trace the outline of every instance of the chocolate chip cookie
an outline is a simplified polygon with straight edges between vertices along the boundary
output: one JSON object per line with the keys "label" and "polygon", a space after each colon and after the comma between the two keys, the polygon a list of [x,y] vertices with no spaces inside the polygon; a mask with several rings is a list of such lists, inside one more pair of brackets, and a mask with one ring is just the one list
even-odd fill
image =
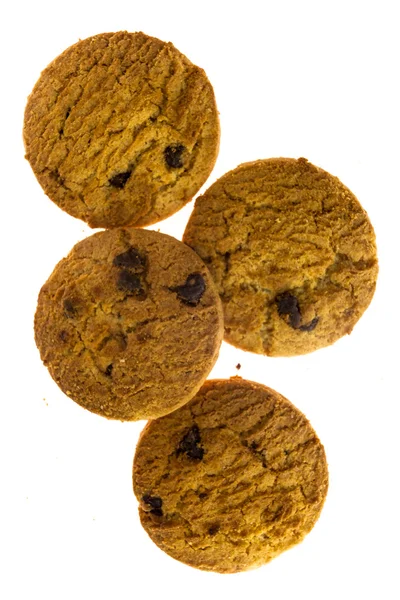
{"label": "chocolate chip cookie", "polygon": [[208,380],[191,401],[175,412],[147,424],[139,440],[133,466],[134,491],[140,504],[139,511],[142,524],[153,541],[172,557],[197,568],[224,573],[232,573],[260,566],[302,540],[312,528],[320,515],[328,489],[328,470],[323,446],[305,416],[280,394],[262,385],[235,377],[229,380]]}
{"label": "chocolate chip cookie", "polygon": [[280,158],[257,161],[241,165],[221,178],[196,200],[195,207],[186,229],[183,240],[199,254],[209,267],[222,299],[225,318],[225,340],[241,348],[272,356],[290,356],[304,354],[331,344],[345,334],[349,334],[370,303],[374,293],[378,270],[375,235],[367,215],[354,195],[335,177],[311,164],[305,158],[291,159]]}
{"label": "chocolate chip cookie", "polygon": [[83,407],[111,419],[132,420],[156,418],[176,409],[193,397],[203,383],[216,360],[223,334],[222,311],[219,297],[207,268],[192,250],[172,237],[152,231],[126,228],[97,233],[78,243],[66,258],[59,263],[40,292],[35,319],[35,337],[41,356],[51,375],[64,392]]}
{"label": "chocolate chip cookie", "polygon": [[208,177],[216,160],[219,144],[219,121],[213,90],[203,70],[193,64],[172,45],[140,33],[117,32],[100,34],[80,41],[66,50],[43,71],[28,100],[25,113],[24,134],[26,157],[45,193],[59,206],[71,215],[85,221],[92,227],[111,228],[128,225],[145,226],[165,218],[177,211],[192,198]]}

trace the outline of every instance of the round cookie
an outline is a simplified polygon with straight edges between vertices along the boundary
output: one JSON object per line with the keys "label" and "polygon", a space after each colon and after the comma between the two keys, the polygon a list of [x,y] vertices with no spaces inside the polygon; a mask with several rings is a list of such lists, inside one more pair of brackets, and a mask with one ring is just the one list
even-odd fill
{"label": "round cookie", "polygon": [[170,216],[191,199],[207,179],[215,163],[219,145],[219,121],[213,90],[203,70],[193,64],[172,45],[140,33],[117,32],[100,34],[80,41],[66,50],[43,71],[28,100],[25,112],[24,137],[27,158],[45,193],[59,206],[71,215],[85,221],[92,227],[112,228],[127,225],[145,226]]}
{"label": "round cookie", "polygon": [[293,356],[307,353],[331,344],[345,334],[349,334],[373,298],[378,270],[374,231],[366,213],[354,195],[335,177],[311,164],[305,158],[291,159],[280,158],[257,161],[241,165],[218,180],[198,199],[182,240],[195,250],[209,267],[222,299],[224,309],[226,341],[246,350],[273,356]]}
{"label": "round cookie", "polygon": [[136,451],[133,468],[134,491],[140,504],[139,511],[142,524],[153,541],[172,557],[197,568],[224,573],[232,573],[260,566],[302,540],[312,528],[319,517],[328,489],[328,471],[323,447],[307,419],[284,397],[265,386],[235,377],[229,380],[211,380],[206,382],[196,396],[186,405],[177,411],[147,424],[141,435]]}
{"label": "round cookie", "polygon": [[40,292],[35,319],[35,338],[43,361],[53,378],[65,393],[86,409],[112,419],[128,420],[151,419],[167,414],[191,399],[201,386],[216,361],[223,334],[222,310],[220,300],[210,275],[200,258],[189,248],[172,237],[154,231],[130,229],[117,229],[97,233],[78,243],[57,266]]}

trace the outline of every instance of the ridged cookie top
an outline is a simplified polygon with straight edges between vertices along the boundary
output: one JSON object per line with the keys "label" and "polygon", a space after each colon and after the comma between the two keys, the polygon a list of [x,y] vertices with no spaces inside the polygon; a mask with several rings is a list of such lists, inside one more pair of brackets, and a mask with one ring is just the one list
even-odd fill
{"label": "ridged cookie top", "polygon": [[240,571],[260,566],[303,539],[318,519],[328,489],[328,471],[323,447],[307,419],[284,397],[267,387],[235,377],[230,380],[208,380],[193,400],[177,411],[146,426],[138,443],[133,468],[134,491],[140,503],[139,511],[142,524],[154,542],[163,550],[175,558],[197,568],[226,573]]}
{"label": "ridged cookie top", "polygon": [[213,90],[203,70],[193,64],[172,45],[140,33],[117,32],[101,34],[85,39],[70,47],[43,71],[28,100],[25,113],[24,134],[26,156],[46,194],[66,212],[85,221],[92,227],[111,228],[126,225],[147,225],[171,215],[191,199],[208,177],[216,160],[219,142],[219,123]]}
{"label": "ridged cookie top", "polygon": [[225,317],[225,339],[238,347],[273,356],[287,356],[306,353],[330,344],[345,334],[350,332],[372,299],[378,271],[374,231],[366,213],[354,195],[338,179],[302,158],[298,160],[281,158],[258,161],[241,165],[218,180],[197,200],[183,238],[205,261],[212,274],[223,302]]}
{"label": "ridged cookie top", "polygon": [[40,292],[35,319],[35,337],[43,361],[62,390],[83,407],[109,418],[127,420],[154,418],[167,414],[192,398],[206,378],[217,358],[223,332],[222,309],[214,284],[203,262],[192,250],[172,237],[152,231],[131,229],[119,229],[98,233],[78,243],[66,258],[59,263]]}

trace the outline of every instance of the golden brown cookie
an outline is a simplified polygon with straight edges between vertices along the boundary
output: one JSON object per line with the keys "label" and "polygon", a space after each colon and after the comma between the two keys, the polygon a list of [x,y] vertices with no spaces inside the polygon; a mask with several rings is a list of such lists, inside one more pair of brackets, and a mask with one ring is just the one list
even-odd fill
{"label": "golden brown cookie", "polygon": [[199,254],[209,267],[223,302],[225,321],[225,340],[241,348],[272,356],[290,356],[304,354],[331,344],[345,334],[349,334],[373,298],[378,270],[374,231],[366,213],[354,195],[335,177],[311,164],[305,158],[291,159],[280,158],[257,161],[241,165],[218,180],[198,199],[182,240]]}
{"label": "golden brown cookie", "polygon": [[43,361],[62,390],[84,408],[112,419],[135,420],[160,417],[179,407],[193,397],[203,383],[217,358],[223,332],[222,311],[218,295],[210,275],[200,258],[189,248],[172,237],[152,231],[131,228],[99,232],[76,244],[68,256],[59,263],[40,292],[35,319],[35,338]]}
{"label": "golden brown cookie", "polygon": [[213,90],[203,70],[193,64],[172,45],[140,33],[117,32],[100,34],[80,41],[66,50],[43,71],[28,100],[25,113],[24,136],[26,155],[39,182],[48,196],[66,212],[85,221],[92,227],[112,228],[127,225],[145,226],[168,217],[190,200],[206,180],[214,166],[219,146],[219,121]]}
{"label": "golden brown cookie", "polygon": [[155,543],[174,558],[197,568],[225,573],[231,573],[260,566],[302,540],[312,528],[319,517],[328,489],[328,472],[324,449],[310,424],[301,412],[280,394],[262,385],[235,377],[229,380],[208,380],[195,397],[183,407],[167,416],[147,424],[139,440],[133,466],[134,491],[140,503],[139,511],[142,525]]}

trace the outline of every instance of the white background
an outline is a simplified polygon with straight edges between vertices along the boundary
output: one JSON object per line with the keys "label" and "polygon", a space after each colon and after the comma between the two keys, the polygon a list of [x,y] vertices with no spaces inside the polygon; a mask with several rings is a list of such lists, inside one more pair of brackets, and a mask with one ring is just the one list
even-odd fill
{"label": "white background", "polygon": [[[1,295],[0,538],[0,597],[5,600],[116,600],[293,599],[399,599],[399,447],[400,394],[398,385],[400,324],[399,253],[400,222],[399,83],[399,22],[396,1],[256,1],[226,2],[199,0],[60,2],[8,0],[1,10],[1,223]],[[59,260],[91,230],[63,212],[44,195],[24,157],[21,134],[25,101],[42,69],[66,47],[92,34],[121,30],[142,31],[170,42],[205,70],[214,86],[221,117],[222,135],[219,159],[206,186],[241,162],[275,156],[304,157],[340,178],[357,196],[369,214],[377,234],[380,264],[378,287],[373,302],[352,333],[331,347],[303,357],[279,359],[246,354],[225,344],[212,376],[229,377],[236,373],[235,364],[242,363],[241,375],[276,388],[307,415],[325,446],[330,468],[330,490],[321,518],[305,541],[261,569],[232,576],[200,572],[181,564],[159,551],[141,528],[131,487],[131,465],[136,441],[144,423],[109,422],[82,409],[61,393],[42,365],[33,340],[32,324],[38,291]],[[180,238],[193,205],[154,227]]]}

